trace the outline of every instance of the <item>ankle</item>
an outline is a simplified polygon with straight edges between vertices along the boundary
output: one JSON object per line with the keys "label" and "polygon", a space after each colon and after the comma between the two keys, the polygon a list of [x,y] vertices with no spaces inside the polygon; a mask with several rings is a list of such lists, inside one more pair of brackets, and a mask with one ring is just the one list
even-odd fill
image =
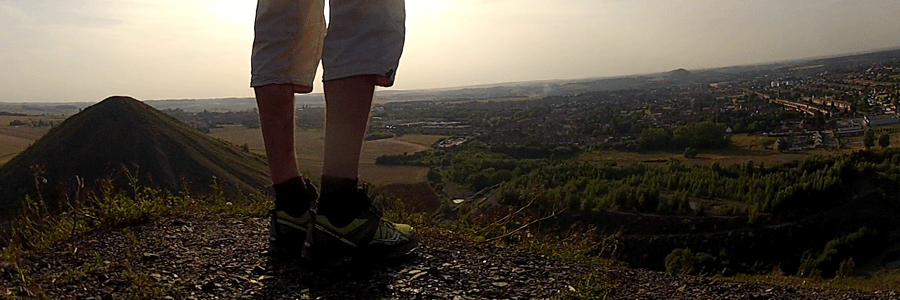
{"label": "ankle", "polygon": [[342,227],[346,226],[354,220],[370,203],[369,199],[365,192],[358,187],[358,179],[337,178],[325,175],[322,176],[322,193],[318,205],[318,213],[326,217],[333,226]]}
{"label": "ankle", "polygon": [[306,212],[309,208],[311,204],[318,196],[315,186],[307,179],[299,176],[288,179],[287,181],[273,185],[275,196],[275,209],[284,211],[293,216],[298,217]]}
{"label": "ankle", "polygon": [[359,182],[358,178],[345,178],[335,177],[327,175],[322,175],[321,184],[322,194],[326,194],[339,193],[349,191],[354,191],[357,187]]}

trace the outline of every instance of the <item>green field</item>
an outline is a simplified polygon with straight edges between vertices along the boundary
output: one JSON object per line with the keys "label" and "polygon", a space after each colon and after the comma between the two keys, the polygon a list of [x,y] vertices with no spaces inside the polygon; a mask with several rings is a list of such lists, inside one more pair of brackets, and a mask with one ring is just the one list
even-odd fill
{"label": "green field", "polygon": [[[864,148],[862,137],[851,137],[841,139],[844,144],[843,148],[835,151],[821,150],[810,150],[798,152],[790,152],[780,153],[768,148],[776,139],[771,137],[755,136],[744,134],[737,134],[732,137],[732,145],[729,149],[709,150],[704,150],[695,158],[685,158],[682,152],[630,152],[614,150],[601,150],[584,153],[578,159],[582,161],[597,162],[613,162],[618,164],[627,165],[638,163],[665,163],[669,160],[675,159],[689,165],[711,165],[715,163],[725,166],[736,164],[743,164],[751,160],[755,163],[763,163],[769,166],[777,165],[797,160],[801,160],[814,155],[838,155],[855,151]],[[900,142],[900,132],[891,134],[892,147],[897,147]],[[877,145],[873,149],[881,149]]]}
{"label": "green field", "polygon": [[693,158],[685,158],[682,153],[668,152],[648,152],[644,153],[632,152],[626,152],[614,150],[605,150],[589,152],[582,155],[577,159],[582,161],[597,162],[613,162],[620,165],[629,165],[639,163],[666,163],[670,160],[677,160],[689,165],[712,165],[714,162],[724,166],[735,164],[743,164],[750,160],[754,161],[754,163],[763,163],[770,166],[781,164],[805,158],[813,155],[822,153],[807,152],[795,153],[778,153],[774,151],[764,152],[748,152],[743,149],[733,149],[731,150],[701,151],[697,157]]}
{"label": "green field", "polygon": [[[430,149],[430,145],[444,136],[420,135],[408,135],[394,138],[364,142],[360,165],[360,178],[376,185],[384,185],[394,183],[413,183],[424,182],[424,177],[428,170],[428,168],[403,166],[376,166],[374,160],[381,155],[392,154],[412,153]],[[315,176],[321,173],[324,147],[324,130],[300,130],[295,133],[296,147],[299,169]],[[261,134],[259,129],[249,129],[239,125],[234,125],[210,130],[210,135],[239,146],[247,144],[251,151],[265,155],[265,150]]]}

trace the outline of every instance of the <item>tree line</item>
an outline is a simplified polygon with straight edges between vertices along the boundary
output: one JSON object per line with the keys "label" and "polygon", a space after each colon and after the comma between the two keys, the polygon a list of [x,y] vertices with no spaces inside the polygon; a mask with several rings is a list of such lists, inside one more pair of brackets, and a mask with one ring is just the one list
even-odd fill
{"label": "tree line", "polygon": [[762,213],[787,215],[812,207],[832,205],[844,197],[845,188],[863,173],[874,175],[892,186],[900,186],[900,149],[890,148],[880,151],[863,151],[837,157],[817,156],[772,167],[750,161],[725,167],[715,163],[710,166],[687,165],[675,160],[660,166],[637,164],[622,166],[611,163],[599,164],[561,159],[539,158],[518,159],[506,153],[508,149],[484,147],[471,147],[461,150],[445,150],[386,156],[376,158],[376,164],[426,166],[441,177],[475,191],[487,188],[496,188],[501,202],[512,205],[537,197],[547,203],[563,202],[573,210],[638,212],[676,214],[697,214],[688,204],[689,199],[723,199],[741,204],[720,208],[722,214],[756,216]]}

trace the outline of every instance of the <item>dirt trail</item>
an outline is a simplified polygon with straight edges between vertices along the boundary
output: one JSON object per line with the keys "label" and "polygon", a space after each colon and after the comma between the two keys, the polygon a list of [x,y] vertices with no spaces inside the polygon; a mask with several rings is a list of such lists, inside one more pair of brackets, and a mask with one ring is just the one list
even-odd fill
{"label": "dirt trail", "polygon": [[590,285],[579,284],[591,273],[596,287],[613,299],[898,299],[898,293],[868,293],[838,290],[814,290],[780,286],[735,283],[687,276],[676,276],[652,271],[616,268],[598,269],[574,263],[555,260],[516,248],[469,242],[451,233],[435,233],[422,236],[424,245],[416,255],[399,261],[371,263],[336,269],[316,268],[294,260],[276,259],[266,255],[268,223],[264,218],[210,218],[166,219],[130,228],[93,232],[73,241],[24,258],[19,265],[28,270],[31,284],[23,284],[9,266],[0,266],[0,298],[16,295],[27,298],[43,293],[53,299],[117,299],[131,296],[158,299],[545,299],[571,295]]}

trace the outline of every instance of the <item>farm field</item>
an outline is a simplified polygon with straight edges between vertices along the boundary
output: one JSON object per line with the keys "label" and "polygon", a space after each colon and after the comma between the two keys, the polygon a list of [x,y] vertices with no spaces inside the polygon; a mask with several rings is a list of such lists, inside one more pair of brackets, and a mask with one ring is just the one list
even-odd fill
{"label": "farm field", "polygon": [[[601,150],[584,153],[578,159],[582,161],[595,162],[614,162],[621,165],[628,165],[638,163],[665,163],[670,160],[674,159],[688,165],[711,165],[715,163],[725,166],[736,164],[743,164],[752,160],[755,164],[763,163],[768,166],[772,166],[782,164],[816,155],[838,155],[864,149],[862,136],[842,138],[843,148],[833,151],[817,149],[798,152],[790,152],[780,153],[765,147],[770,147],[776,138],[738,134],[732,137],[732,147],[728,149],[703,151],[695,158],[685,158],[682,152],[630,152],[614,150]],[[900,142],[900,132],[891,132],[892,147],[897,147]],[[872,149],[881,149],[877,145]]]}
{"label": "farm field", "polygon": [[[387,154],[413,153],[430,149],[430,145],[444,136],[420,135],[409,135],[389,139],[366,141],[363,145],[363,150],[360,163],[360,178],[377,186],[395,183],[416,183],[423,182],[428,169],[420,167],[398,166],[377,166],[374,162],[377,157]],[[303,172],[317,176],[321,173],[324,144],[324,130],[298,130],[295,134],[297,158],[299,167]],[[211,130],[210,135],[217,138],[239,146],[246,144],[251,151],[265,156],[264,143],[259,129],[249,129],[237,124]]]}
{"label": "farm field", "polygon": [[[701,151],[696,158],[686,159],[681,152],[629,152],[613,150],[601,150],[588,152],[581,155],[577,160],[592,162],[612,162],[625,165],[637,163],[664,163],[669,160],[676,159],[688,165],[710,165],[717,162],[721,165],[743,164],[750,160],[772,166],[806,158],[815,155],[837,155],[854,151],[864,148],[861,136],[842,138],[843,148],[836,151],[818,150],[790,153],[779,153],[767,148],[774,142],[775,138],[737,134],[732,137],[733,145],[730,149],[710,151]],[[375,166],[374,161],[378,156],[389,154],[412,153],[429,149],[432,144],[444,136],[431,135],[406,135],[388,139],[369,141],[364,143],[360,169],[361,178],[375,185],[383,185],[395,183],[423,183],[427,168],[403,166]],[[8,126],[12,120],[26,121],[30,120],[61,121],[65,116],[32,116],[24,117],[0,116],[0,165],[11,159],[49,131],[51,127]],[[297,130],[296,137],[298,164],[303,172],[316,175],[321,173],[324,142],[324,132],[320,130]],[[250,129],[240,125],[227,125],[211,130],[210,135],[238,146],[246,145],[252,152],[265,155],[264,145],[259,129]],[[879,127],[875,130],[879,134],[885,132],[890,134],[893,148],[900,146],[900,125]],[[881,149],[876,145],[873,149]]]}
{"label": "farm field", "polygon": [[615,150],[604,150],[589,152],[580,156],[577,160],[593,162],[613,162],[620,165],[628,165],[640,163],[666,163],[670,160],[674,159],[688,165],[712,165],[714,162],[724,166],[735,164],[743,164],[750,160],[754,161],[754,163],[763,163],[769,166],[777,165],[797,160],[803,159],[810,156],[823,153],[804,152],[796,153],[778,153],[774,151],[767,153],[759,152],[751,153],[742,149],[732,150],[703,151],[695,158],[685,158],[682,153],[668,152],[648,152],[644,153],[619,151]]}
{"label": "farm field", "polygon": [[0,116],[0,165],[8,161],[20,152],[28,148],[28,146],[48,132],[50,127],[9,126],[10,122],[17,120],[27,122],[30,120],[59,121],[63,120],[65,116]]}

